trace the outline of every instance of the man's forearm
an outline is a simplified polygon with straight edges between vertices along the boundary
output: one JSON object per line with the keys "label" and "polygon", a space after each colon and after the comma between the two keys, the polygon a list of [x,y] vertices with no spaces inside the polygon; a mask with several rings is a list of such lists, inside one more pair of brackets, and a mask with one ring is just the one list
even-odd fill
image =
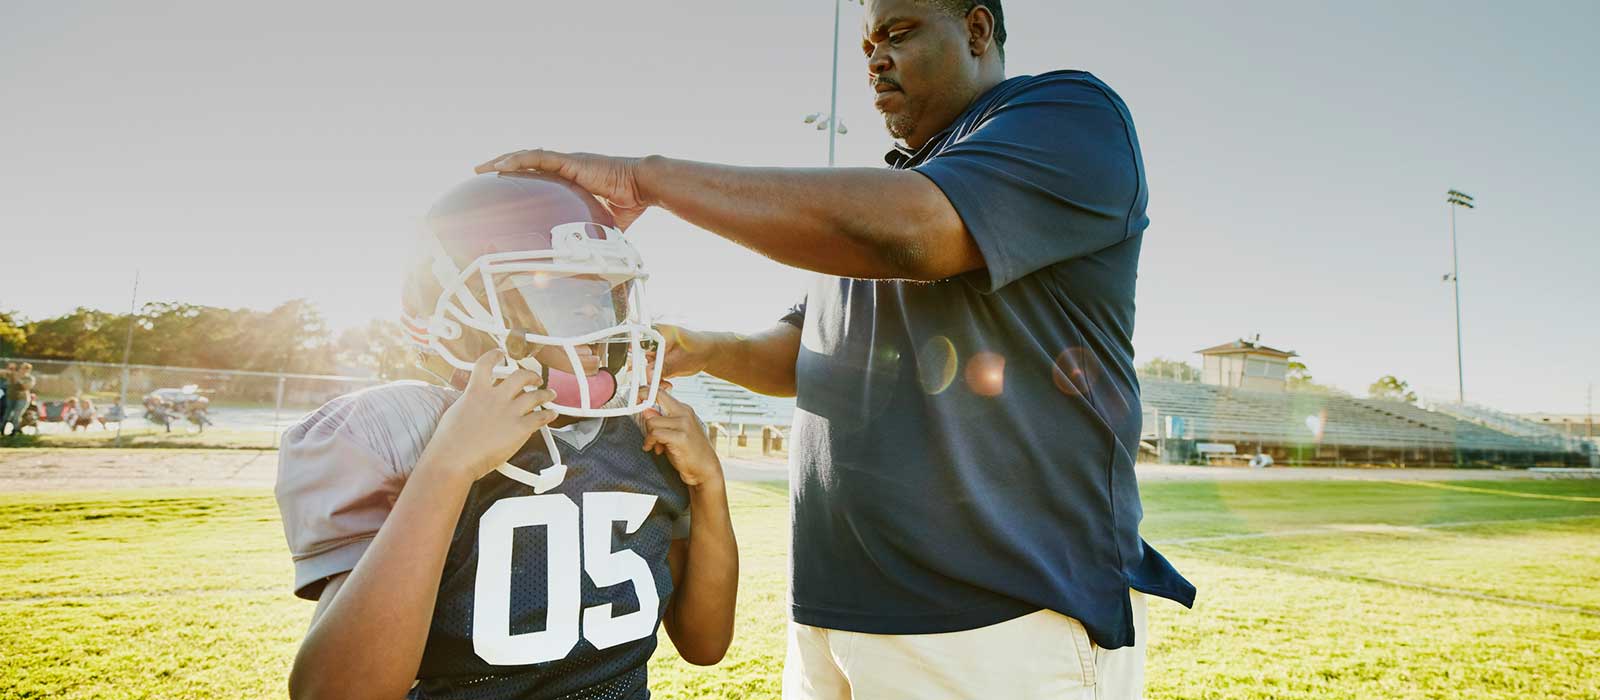
{"label": "man's forearm", "polygon": [[725,332],[707,334],[712,344],[705,369],[707,373],[759,393],[773,396],[790,397],[795,396],[795,366],[798,355],[801,331],[788,323],[780,323],[771,328],[754,334],[744,334]]}
{"label": "man's forearm", "polygon": [[921,175],[908,171],[862,168],[801,169],[727,166],[650,156],[640,161],[635,174],[642,197],[694,224],[787,265],[836,276],[881,279],[940,279],[964,270],[951,270],[955,256],[972,251],[951,251],[941,241],[969,242],[959,217],[935,185]]}

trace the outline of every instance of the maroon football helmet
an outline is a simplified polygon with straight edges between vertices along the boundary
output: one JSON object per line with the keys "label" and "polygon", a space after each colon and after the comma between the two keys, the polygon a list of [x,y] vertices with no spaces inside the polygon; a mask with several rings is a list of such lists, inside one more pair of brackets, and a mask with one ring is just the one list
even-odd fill
{"label": "maroon football helmet", "polygon": [[609,214],[590,193],[561,178],[536,172],[478,174],[447,192],[427,214],[417,255],[407,271],[403,293],[403,321],[409,340],[427,355],[441,358],[462,375],[484,351],[499,348],[507,357],[497,373],[509,373],[519,366],[540,372],[559,397],[550,407],[564,415],[590,417],[630,415],[654,404],[661,377],[661,356],[647,363],[647,350],[663,341],[651,325],[644,303],[645,270],[638,254],[614,225]]}

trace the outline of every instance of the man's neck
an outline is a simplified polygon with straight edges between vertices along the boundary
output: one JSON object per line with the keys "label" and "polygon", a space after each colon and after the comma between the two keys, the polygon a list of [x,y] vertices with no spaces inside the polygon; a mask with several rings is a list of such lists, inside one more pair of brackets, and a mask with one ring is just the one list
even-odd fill
{"label": "man's neck", "polygon": [[1006,79],[1002,66],[1000,70],[994,71],[979,80],[960,105],[943,123],[928,132],[926,136],[915,142],[909,139],[900,140],[896,141],[901,147],[913,151],[919,149],[935,136],[941,133],[956,121],[959,117],[967,112],[976,101]]}

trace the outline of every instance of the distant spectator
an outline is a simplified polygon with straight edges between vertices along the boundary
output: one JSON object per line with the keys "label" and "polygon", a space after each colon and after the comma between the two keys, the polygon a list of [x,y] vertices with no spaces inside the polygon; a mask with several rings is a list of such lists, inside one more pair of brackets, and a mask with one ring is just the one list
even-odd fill
{"label": "distant spectator", "polygon": [[0,435],[4,434],[6,425],[9,417],[9,405],[7,401],[7,388],[12,376],[17,370],[16,362],[9,362],[3,370],[0,370]]}
{"label": "distant spectator", "polygon": [[98,420],[104,430],[104,420],[99,414],[92,400],[87,397],[76,397],[76,409],[73,417],[66,420],[70,431],[74,431],[81,427],[86,430]]}
{"label": "distant spectator", "polygon": [[76,420],[78,413],[78,397],[74,396],[66,399],[62,404],[60,417],[62,423],[70,428]]}
{"label": "distant spectator", "polygon": [[1270,454],[1262,453],[1258,453],[1251,458],[1250,465],[1253,468],[1265,468],[1273,465],[1274,461]]}
{"label": "distant spectator", "polygon": [[119,398],[106,411],[99,419],[103,427],[109,422],[121,423],[126,418],[126,412]]}
{"label": "distant spectator", "polygon": [[32,365],[24,361],[17,370],[11,374],[7,386],[7,391],[4,415],[6,423],[10,423],[14,428],[13,432],[20,429],[22,415],[30,403],[30,395],[38,380],[32,373]]}
{"label": "distant spectator", "polygon": [[79,427],[83,427],[86,431],[93,423],[98,422],[101,428],[105,430],[105,419],[99,412],[91,399],[85,397],[80,399],[77,420],[72,426],[74,430]]}
{"label": "distant spectator", "polygon": [[171,423],[174,417],[168,410],[167,403],[154,392],[145,396],[143,402],[146,420],[163,425],[167,432],[171,432]]}

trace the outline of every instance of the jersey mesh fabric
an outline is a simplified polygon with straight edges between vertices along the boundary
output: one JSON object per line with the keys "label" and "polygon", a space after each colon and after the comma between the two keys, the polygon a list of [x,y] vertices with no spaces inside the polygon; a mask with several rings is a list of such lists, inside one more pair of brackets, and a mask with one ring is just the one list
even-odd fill
{"label": "jersey mesh fabric", "polygon": [[[513,667],[487,665],[473,650],[471,638],[478,552],[477,519],[498,500],[532,494],[532,488],[494,472],[480,480],[469,495],[448,556],[414,697],[457,700],[542,699],[596,700],[649,698],[645,666],[656,647],[656,634],[601,650],[583,638],[565,658],[547,663]],[[631,419],[608,419],[595,440],[581,450],[563,450],[568,472],[562,484],[548,493],[567,494],[582,508],[582,494],[606,491],[657,495],[656,507],[635,532],[626,534],[622,523],[612,523],[613,551],[631,549],[649,564],[660,601],[654,617],[659,621],[673,588],[666,557],[676,519],[687,516],[688,493],[669,463],[639,450],[644,437]],[[546,629],[545,528],[519,528],[514,537],[511,630],[514,634]],[[582,607],[611,604],[613,618],[639,609],[639,598],[629,583],[599,589],[584,575],[581,586]],[[510,462],[536,474],[551,462],[537,438]]]}
{"label": "jersey mesh fabric", "polygon": [[[488,663],[475,652],[472,638],[479,552],[479,519],[500,500],[535,495],[532,488],[495,472],[483,477],[471,489],[455,529],[442,573],[429,635],[411,698],[459,700],[637,700],[649,697],[646,663],[655,650],[660,618],[674,588],[666,558],[670,542],[688,518],[688,492],[666,460],[639,450],[644,437],[632,419],[605,419],[598,435],[582,449],[563,448],[566,478],[546,495],[565,495],[578,507],[581,519],[585,493],[617,492],[655,496],[652,510],[635,531],[626,534],[623,522],[612,522],[611,551],[630,550],[646,562],[660,600],[649,635],[600,650],[583,638],[561,660],[507,667]],[[442,412],[437,387],[398,383],[339,399],[340,411],[313,414],[321,432],[336,429],[329,421],[341,415],[361,423],[337,428],[373,454],[409,460],[391,465],[397,474],[408,475]],[[548,595],[546,527],[517,527],[512,534],[510,633],[514,635],[545,630]],[[639,598],[631,582],[600,588],[591,582],[579,560],[581,608],[612,604],[612,618],[640,609]],[[535,474],[552,463],[537,435],[509,462]],[[352,537],[362,533],[329,532],[323,537]],[[298,511],[281,503],[286,514]],[[428,411],[412,410],[427,404]]]}

